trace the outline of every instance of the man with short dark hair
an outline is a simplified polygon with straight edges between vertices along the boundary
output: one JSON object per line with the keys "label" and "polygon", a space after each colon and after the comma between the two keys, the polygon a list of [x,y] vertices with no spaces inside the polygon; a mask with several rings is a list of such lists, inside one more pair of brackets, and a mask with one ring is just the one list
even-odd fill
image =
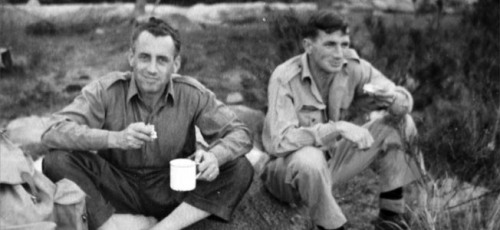
{"label": "man with short dark hair", "polygon": [[[262,177],[265,185],[271,194],[284,201],[295,203],[304,203],[309,207],[312,220],[321,229],[344,229],[346,219],[332,194],[332,187],[351,178],[369,166],[374,166],[380,177],[380,212],[376,224],[376,229],[407,229],[408,227],[401,217],[404,210],[402,186],[406,185],[422,176],[418,162],[405,145],[417,136],[416,129],[409,113],[412,108],[413,101],[410,93],[402,87],[397,86],[366,61],[360,58],[354,50],[349,48],[350,42],[348,26],[344,18],[331,11],[318,11],[310,18],[303,34],[304,54],[292,58],[277,67],[271,77],[268,90],[269,107],[265,121],[262,136],[265,148],[273,157],[266,167]],[[365,120],[355,116],[355,111],[373,111],[384,110],[383,115],[377,119]]]}
{"label": "man with short dark hair", "polygon": [[[67,178],[77,183],[87,194],[87,205],[90,229],[118,229],[114,213],[128,213],[155,217],[160,221],[151,229],[181,229],[211,215],[227,220],[250,185],[254,170],[244,155],[253,147],[249,131],[230,109],[216,99],[214,94],[193,78],[176,74],[181,64],[180,51],[181,47],[178,32],[165,22],[152,18],[146,23],[137,27],[133,34],[128,59],[133,72],[117,72],[111,73],[87,85],[72,103],[52,117],[54,123],[42,136],[43,143],[53,149],[57,149],[45,157],[43,164],[43,172],[54,181]],[[198,163],[199,176],[195,190],[188,192],[175,192],[169,186],[169,162],[173,159],[191,157]],[[203,136],[210,145],[206,150],[196,148],[195,126],[199,128]]]}

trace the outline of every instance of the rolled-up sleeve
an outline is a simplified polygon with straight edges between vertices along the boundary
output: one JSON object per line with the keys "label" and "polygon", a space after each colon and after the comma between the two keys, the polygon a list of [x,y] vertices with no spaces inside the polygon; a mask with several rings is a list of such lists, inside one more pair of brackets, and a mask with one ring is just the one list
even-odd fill
{"label": "rolled-up sleeve", "polygon": [[97,82],[93,82],[82,89],[82,93],[74,99],[72,103],[59,112],[55,113],[50,120],[51,124],[42,136],[42,143],[50,148],[78,150],[97,150],[107,148],[107,140],[109,131],[101,129],[105,118],[105,108],[102,96],[102,86]]}
{"label": "rolled-up sleeve", "polygon": [[253,141],[249,130],[226,105],[216,99],[215,95],[207,90],[200,91],[200,92],[198,109],[196,117],[195,124],[200,130],[204,138],[209,144],[208,150],[213,153],[221,166],[225,163],[245,154],[251,150]]}
{"label": "rolled-up sleeve", "polygon": [[268,89],[269,108],[265,120],[262,137],[265,149],[270,154],[277,157],[282,157],[305,146],[323,147],[325,143],[331,143],[338,133],[337,129],[334,123],[332,122],[305,127],[300,126],[298,117],[296,113],[292,94],[290,88],[286,83],[281,83],[276,71],[271,78]]}

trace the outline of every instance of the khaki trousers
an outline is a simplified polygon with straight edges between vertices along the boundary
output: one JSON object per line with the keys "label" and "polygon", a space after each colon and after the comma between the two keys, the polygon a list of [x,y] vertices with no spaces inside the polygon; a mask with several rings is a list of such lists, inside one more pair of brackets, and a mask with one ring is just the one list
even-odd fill
{"label": "khaki trousers", "polygon": [[[381,192],[389,191],[408,184],[422,176],[423,168],[420,156],[416,159],[403,151],[404,140],[416,135],[415,125],[408,114],[403,128],[398,128],[391,124],[386,119],[381,118],[365,125],[370,131],[375,141],[371,148],[364,150],[358,149],[353,143],[343,139],[337,142],[333,148],[326,153],[318,148],[310,146],[304,147],[284,157],[272,159],[266,166],[262,178],[267,189],[280,200],[292,203],[304,203],[309,207],[311,217],[315,224],[328,228],[338,228],[346,223],[346,219],[332,194],[332,187],[348,180],[368,167],[373,167],[380,177],[380,188]],[[404,204],[396,205],[392,202],[381,202],[389,205],[385,209],[401,212]]]}

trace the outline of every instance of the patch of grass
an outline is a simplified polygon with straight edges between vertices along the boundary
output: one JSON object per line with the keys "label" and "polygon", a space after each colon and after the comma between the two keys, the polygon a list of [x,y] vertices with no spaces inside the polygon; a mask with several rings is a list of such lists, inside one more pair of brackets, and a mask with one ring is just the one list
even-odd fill
{"label": "patch of grass", "polygon": [[[406,85],[413,93],[415,101],[415,116],[420,134],[419,144],[430,172],[438,180],[445,179],[451,175],[455,176],[464,181],[490,189],[494,198],[500,191],[500,157],[494,144],[499,142],[498,126],[500,99],[500,61],[500,36],[498,19],[500,8],[498,1],[482,0],[475,5],[475,10],[455,19],[458,23],[445,25],[441,21],[440,15],[436,15],[426,26],[413,27],[408,22],[406,26],[387,26],[382,19],[370,17],[365,20],[375,48],[373,53],[369,58],[375,66],[399,84]],[[431,210],[433,221],[419,222],[421,229],[484,229],[489,219],[488,210],[478,204],[465,211],[456,212],[446,209]],[[491,202],[491,197],[481,197],[479,201]]]}
{"label": "patch of grass", "polygon": [[[64,93],[64,89],[78,80],[78,76],[68,75],[72,73],[79,73],[78,69],[91,69],[92,76],[88,77],[94,79],[112,70],[123,69],[123,62],[126,62],[125,55],[121,52],[124,43],[128,45],[128,40],[123,39],[123,34],[128,34],[132,25],[128,22],[118,22],[113,19],[102,21],[85,22],[82,18],[81,25],[92,30],[80,31],[78,25],[73,28],[57,25],[57,30],[54,34],[42,32],[36,36],[31,35],[23,25],[16,23],[15,18],[20,18],[23,13],[22,11],[10,11],[0,8],[0,47],[6,47],[11,51],[14,67],[9,70],[0,70],[0,120],[2,124],[11,119],[25,115],[49,113],[60,108],[74,98],[75,94]],[[101,27],[103,34],[96,34],[94,30]]]}

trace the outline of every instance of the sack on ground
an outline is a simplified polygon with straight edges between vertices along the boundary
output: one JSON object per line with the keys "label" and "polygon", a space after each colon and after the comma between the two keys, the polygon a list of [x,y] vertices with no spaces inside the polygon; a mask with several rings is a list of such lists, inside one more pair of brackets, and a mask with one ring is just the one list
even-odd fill
{"label": "sack on ground", "polygon": [[68,230],[84,230],[88,229],[86,220],[85,193],[72,181],[65,179],[59,181],[55,184],[52,182],[40,172],[34,169],[33,162],[30,157],[24,155],[22,150],[9,141],[2,131],[0,134],[0,229],[30,229],[43,230],[47,229]]}

